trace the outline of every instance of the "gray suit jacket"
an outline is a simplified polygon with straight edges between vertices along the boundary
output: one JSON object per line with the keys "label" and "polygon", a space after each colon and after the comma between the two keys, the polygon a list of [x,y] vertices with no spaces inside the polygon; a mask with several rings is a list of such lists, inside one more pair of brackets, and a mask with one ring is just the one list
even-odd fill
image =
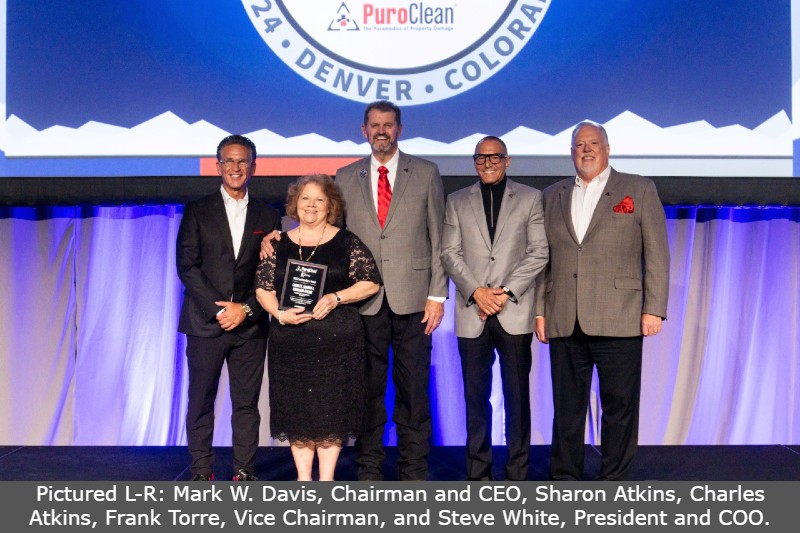
{"label": "gray suit jacket", "polygon": [[516,302],[509,300],[497,317],[503,328],[509,334],[532,333],[534,326],[534,279],[548,262],[548,249],[544,226],[544,217],[541,191],[515,182],[508,178],[497,222],[494,241],[490,241],[479,183],[451,194],[448,198],[444,226],[442,259],[445,269],[456,286],[455,327],[457,337],[474,338],[483,332],[484,322],[479,318],[477,305],[466,306],[472,294],[479,287],[496,287],[507,286],[515,296]]}
{"label": "gray suit jacket", "polygon": [[[556,183],[544,190],[545,226],[550,247],[550,265],[537,284],[537,314],[545,316],[547,337],[563,337],[572,334],[576,316],[584,333],[597,336],[629,337],[641,335],[641,314],[646,313],[666,318],[669,283],[669,254],[664,210],[653,182],[641,176],[616,172],[612,167],[607,184],[593,215],[582,243],[578,244],[571,216],[571,201],[575,178]],[[633,213],[618,213],[613,210],[626,196],[633,200]]]}
{"label": "gray suit jacket", "polygon": [[345,226],[366,244],[377,262],[383,282],[381,290],[360,307],[361,314],[372,315],[377,313],[385,295],[392,311],[398,314],[408,314],[423,311],[428,296],[447,297],[448,289],[447,279],[440,259],[442,222],[444,214],[444,200],[443,187],[438,168],[434,163],[400,152],[391,202],[384,229],[379,226],[372,190],[370,156],[337,170],[336,180],[345,200]]}

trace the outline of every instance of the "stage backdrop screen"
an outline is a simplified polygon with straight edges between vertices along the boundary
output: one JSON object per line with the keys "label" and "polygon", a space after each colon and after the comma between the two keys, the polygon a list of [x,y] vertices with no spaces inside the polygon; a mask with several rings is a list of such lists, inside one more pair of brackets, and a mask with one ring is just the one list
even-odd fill
{"label": "stage backdrop screen", "polygon": [[650,176],[800,176],[797,112],[792,116],[792,99],[798,100],[798,0],[657,1],[653,0],[538,0],[508,1],[462,0],[134,0],[36,0],[0,0],[4,28],[0,136],[0,177],[194,176],[214,173],[214,151],[220,139],[230,133],[243,133],[257,142],[260,175],[292,175],[314,171],[328,172],[370,151],[360,130],[365,103],[384,98],[403,108],[401,150],[438,161],[445,175],[472,175],[470,155],[478,138],[490,134],[503,136],[514,159],[512,175],[538,176],[570,175],[570,128],[587,118],[607,125],[614,165]]}

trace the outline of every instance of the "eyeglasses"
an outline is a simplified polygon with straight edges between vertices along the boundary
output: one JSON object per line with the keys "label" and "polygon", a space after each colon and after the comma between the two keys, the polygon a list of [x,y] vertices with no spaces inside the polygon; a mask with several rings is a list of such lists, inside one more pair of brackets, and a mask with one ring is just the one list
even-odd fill
{"label": "eyeglasses", "polygon": [[475,154],[472,156],[474,161],[476,165],[481,165],[485,164],[487,158],[491,164],[499,164],[503,160],[507,158],[507,154]]}
{"label": "eyeglasses", "polygon": [[239,160],[228,159],[224,160],[221,160],[218,162],[226,168],[238,168],[243,166],[248,168],[252,163],[252,161],[246,160]]}

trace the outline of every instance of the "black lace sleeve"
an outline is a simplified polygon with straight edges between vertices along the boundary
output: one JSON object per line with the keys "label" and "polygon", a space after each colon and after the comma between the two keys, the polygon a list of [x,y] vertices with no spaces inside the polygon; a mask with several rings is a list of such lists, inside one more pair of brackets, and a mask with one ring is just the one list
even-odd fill
{"label": "black lace sleeve", "polygon": [[348,275],[351,282],[355,283],[359,281],[370,281],[375,283],[382,284],[382,282],[377,265],[371,253],[365,244],[354,234],[350,233],[347,248],[349,259],[349,271]]}
{"label": "black lace sleeve", "polygon": [[276,291],[275,284],[276,254],[273,253],[272,255],[262,260],[259,265],[256,274],[256,288],[260,288],[272,292]]}

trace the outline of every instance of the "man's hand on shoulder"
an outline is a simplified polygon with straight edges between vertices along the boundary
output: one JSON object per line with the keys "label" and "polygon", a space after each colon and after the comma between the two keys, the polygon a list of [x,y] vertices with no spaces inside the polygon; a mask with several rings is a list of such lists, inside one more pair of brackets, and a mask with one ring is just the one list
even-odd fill
{"label": "man's hand on shoulder", "polygon": [[268,234],[262,239],[261,244],[259,258],[261,260],[273,255],[275,251],[273,245],[272,240],[280,241],[280,231],[274,230]]}

